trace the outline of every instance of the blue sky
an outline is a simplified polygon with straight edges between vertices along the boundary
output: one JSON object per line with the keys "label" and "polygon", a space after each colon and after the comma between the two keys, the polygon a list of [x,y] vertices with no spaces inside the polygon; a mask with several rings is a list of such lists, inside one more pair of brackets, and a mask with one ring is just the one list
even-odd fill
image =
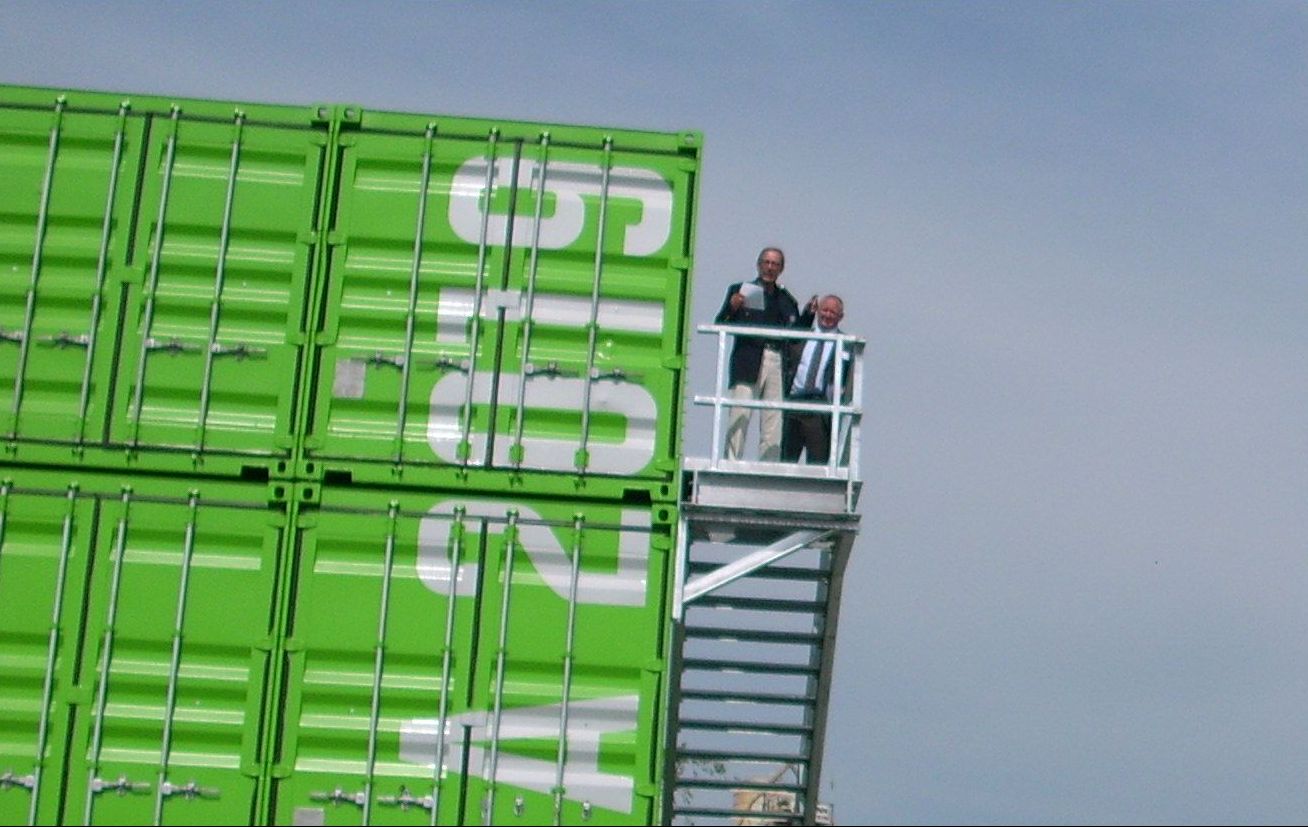
{"label": "blue sky", "polygon": [[[847,328],[869,338],[863,531],[846,583],[824,786],[841,823],[1301,823],[1308,810],[1308,320],[1308,3],[351,3],[97,4],[17,1],[0,5],[0,82],[279,103],[354,102],[373,108],[705,133],[696,269],[696,320],[709,321],[728,283],[749,275],[759,246],[779,243],[789,254],[785,280],[796,294],[844,293]],[[712,353],[696,351],[692,379],[707,384]]]}

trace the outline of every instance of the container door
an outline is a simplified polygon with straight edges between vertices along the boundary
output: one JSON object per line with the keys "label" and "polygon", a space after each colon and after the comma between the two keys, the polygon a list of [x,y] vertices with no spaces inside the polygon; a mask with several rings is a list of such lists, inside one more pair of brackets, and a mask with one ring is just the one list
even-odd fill
{"label": "container door", "polygon": [[208,454],[234,453],[256,457],[288,458],[292,451],[304,318],[310,291],[318,192],[325,145],[324,131],[248,123],[238,110],[227,124],[184,117],[184,113],[154,119],[151,129],[132,260],[132,277],[118,373],[112,428],[114,442],[137,448],[185,450],[200,460]]}
{"label": "container door", "polygon": [[90,596],[86,605],[79,713],[68,767],[63,822],[85,824],[259,824],[260,743],[278,561],[285,517],[278,509],[207,502],[194,492],[179,498],[136,497],[126,491],[119,498],[105,500],[101,508]]}
{"label": "container door", "polygon": [[[477,303],[486,319],[498,314],[505,320],[505,342],[498,367],[498,387],[484,382],[473,404],[495,402],[493,429],[474,428],[473,457],[487,452],[494,467],[667,479],[676,467],[674,437],[679,416],[690,245],[688,218],[693,200],[692,175],[680,157],[625,150],[608,142],[589,147],[553,145],[544,137],[520,146],[515,169],[502,160],[489,197],[479,181],[485,162],[471,157],[460,167],[450,206],[451,223],[470,228],[485,208],[491,228],[512,224],[513,261],[504,288],[508,298]],[[431,436],[437,455],[449,457],[462,433],[459,400],[441,385],[433,395]],[[450,324],[475,303],[471,296],[447,291],[439,309]],[[511,191],[517,194],[512,213],[499,206]],[[446,324],[440,329],[456,342],[460,328]]]}
{"label": "container door", "polygon": [[[44,443],[100,443],[105,437],[107,392],[114,348],[119,293],[116,270],[124,251],[143,121],[118,114],[67,112],[61,102],[47,111],[0,108],[0,269],[0,432],[5,438]],[[67,451],[59,449],[57,461],[67,461]]]}
{"label": "container door", "polygon": [[58,823],[68,741],[76,695],[76,663],[81,643],[81,619],[94,519],[93,503],[77,497],[76,488],[63,492],[16,491],[11,481],[0,483],[0,676],[0,819],[6,824]]}
{"label": "container door", "polygon": [[274,821],[280,824],[528,824],[559,823],[648,824],[651,816],[664,647],[661,622],[668,548],[668,511],[591,505],[580,515],[557,503],[516,502],[494,497],[424,501],[418,494],[384,509],[361,502],[366,495],[354,492],[347,503],[328,503],[303,523],[286,648],[290,665],[273,769]]}
{"label": "container door", "polygon": [[302,520],[286,646],[289,667],[273,770],[274,822],[280,824],[457,824],[464,797],[460,778],[438,776],[430,763],[405,761],[401,749],[412,721],[445,721],[450,727],[468,707],[470,661],[475,651],[475,581],[450,581],[446,559],[476,561],[483,552],[474,533],[457,516],[437,555],[429,559],[422,552],[420,515],[393,507],[368,507],[362,495],[353,495],[347,511],[325,509]]}
{"label": "container door", "polygon": [[528,140],[393,136],[364,133],[348,136],[327,289],[325,330],[319,335],[309,456],[360,476],[369,470],[333,460],[373,460],[397,467],[487,468],[667,478],[673,473],[687,296],[694,166],[674,154],[624,153],[607,144],[550,146],[547,135]]}
{"label": "container door", "polygon": [[[465,446],[438,460],[428,443],[428,412],[433,391],[438,384],[452,395],[467,399],[477,378],[494,370],[499,336],[495,323],[476,323],[468,297],[501,284],[506,263],[501,239],[479,235],[470,242],[451,233],[445,222],[455,171],[470,157],[498,157],[508,150],[495,139],[442,138],[435,135],[400,136],[362,131],[344,136],[340,192],[324,291],[324,329],[317,335],[315,388],[306,456],[351,470],[350,460],[378,463],[384,468],[482,461]],[[451,295],[463,304],[451,311]]]}
{"label": "container door", "polygon": [[[545,501],[529,504],[473,499],[457,505],[482,518],[481,539],[486,548],[481,572],[463,572],[482,584],[476,675],[468,709],[460,718],[462,750],[450,749],[444,759],[449,772],[463,771],[467,788],[464,824],[649,824],[653,814],[654,772],[658,754],[657,724],[661,708],[660,678],[666,661],[661,629],[667,555],[666,512],[652,525],[650,509],[588,504],[584,508]],[[402,747],[410,761],[432,754],[432,731],[425,721]],[[447,527],[452,503],[445,503],[427,516],[428,536],[439,537]]]}

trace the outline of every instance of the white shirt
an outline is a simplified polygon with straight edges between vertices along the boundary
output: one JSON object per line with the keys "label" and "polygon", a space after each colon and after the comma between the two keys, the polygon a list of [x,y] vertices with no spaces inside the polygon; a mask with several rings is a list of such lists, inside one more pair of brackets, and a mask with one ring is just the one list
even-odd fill
{"label": "white shirt", "polygon": [[[820,359],[815,380],[815,392],[825,395],[828,390],[825,386],[825,379],[829,361],[835,348],[835,342],[827,341],[809,340],[805,345],[790,391],[792,395],[803,393],[805,380],[811,367],[812,360],[816,358]],[[838,328],[827,330],[822,330],[815,325],[814,332],[833,333],[839,332]]]}

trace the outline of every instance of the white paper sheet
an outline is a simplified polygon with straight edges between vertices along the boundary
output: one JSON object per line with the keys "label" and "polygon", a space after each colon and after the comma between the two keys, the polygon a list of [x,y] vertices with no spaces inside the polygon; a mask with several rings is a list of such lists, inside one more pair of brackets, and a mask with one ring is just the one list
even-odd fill
{"label": "white paper sheet", "polygon": [[740,286],[739,291],[745,298],[744,307],[753,310],[763,310],[765,305],[765,301],[763,288],[756,284],[750,283],[744,283]]}

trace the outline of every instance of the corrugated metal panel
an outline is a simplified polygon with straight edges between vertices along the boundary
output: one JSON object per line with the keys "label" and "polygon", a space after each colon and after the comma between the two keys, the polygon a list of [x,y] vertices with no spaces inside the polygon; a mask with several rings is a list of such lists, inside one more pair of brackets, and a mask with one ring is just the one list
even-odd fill
{"label": "corrugated metal panel", "polygon": [[0,488],[0,651],[6,677],[0,688],[4,720],[0,767],[29,782],[0,791],[0,811],[9,823],[190,824],[258,823],[268,667],[276,623],[286,510],[258,486],[225,485],[198,479],[191,488],[137,477],[130,488],[110,478],[87,477],[61,491],[56,474],[8,472]]}
{"label": "corrugated metal panel", "polygon": [[679,424],[696,144],[683,153],[651,150],[633,138],[631,147],[596,130],[559,143],[538,127],[529,139],[492,128],[477,135],[465,122],[449,128],[433,122],[424,135],[361,131],[346,135],[338,208],[324,293],[325,328],[316,340],[314,389],[305,458],[367,482],[454,485],[469,468],[666,481],[673,477]]}
{"label": "corrugated metal panel", "polygon": [[118,290],[114,262],[121,259],[125,233],[121,229],[121,206],[132,197],[135,161],[141,137],[141,123],[120,115],[67,111],[63,101],[35,111],[0,106],[0,270],[0,429],[6,438],[72,444],[97,443],[104,439],[108,387],[116,340]]}
{"label": "corrugated metal panel", "polygon": [[11,478],[0,482],[0,675],[0,773],[7,783],[0,785],[0,819],[9,824],[55,823],[58,819],[67,743],[72,722],[71,689],[74,685],[82,632],[80,624],[91,551],[93,508],[73,487],[36,497],[17,492]]}
{"label": "corrugated metal panel", "polygon": [[161,113],[122,102],[105,111],[105,96],[60,97],[38,107],[34,91],[0,87],[0,236],[0,386],[8,397],[0,408],[0,427],[17,461],[238,474],[245,465],[288,476],[296,445],[305,313],[311,291],[319,186],[325,155],[327,127],[306,122],[296,127],[256,121],[228,105],[224,117],[214,118],[216,104],[184,103]]}
{"label": "corrugated metal panel", "polygon": [[317,197],[325,138],[321,133],[248,123],[239,110],[225,124],[177,117],[156,124],[150,135],[139,228],[136,236],[138,272],[129,292],[111,438],[126,445],[183,449],[201,456],[231,452],[290,459],[294,447],[296,399]]}
{"label": "corrugated metal panel", "polygon": [[[662,756],[655,727],[662,707],[663,621],[670,551],[671,509],[431,494],[386,501],[386,494],[326,488],[319,509],[303,509],[287,644],[286,709],[273,777],[278,824],[324,818],[350,824],[397,819],[400,805],[436,810],[435,823],[551,823],[646,824],[652,818],[654,771]],[[443,756],[441,776],[434,771],[438,749]]]}

